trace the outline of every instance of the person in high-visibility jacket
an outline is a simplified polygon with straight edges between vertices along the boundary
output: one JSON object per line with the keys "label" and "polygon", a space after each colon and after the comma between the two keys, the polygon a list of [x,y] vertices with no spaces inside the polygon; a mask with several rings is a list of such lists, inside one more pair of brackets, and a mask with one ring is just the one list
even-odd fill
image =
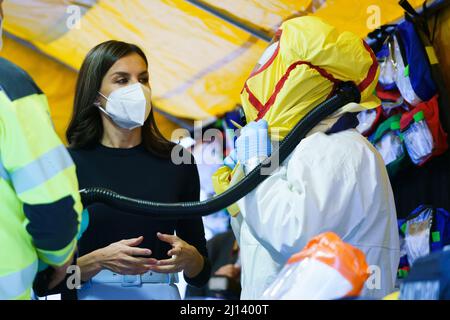
{"label": "person in high-visibility jacket", "polygon": [[[46,97],[29,76],[21,69],[0,57],[0,276],[0,300],[19,299],[30,299],[32,285],[38,269],[39,260],[55,269],[50,286],[54,287],[64,278],[66,266],[71,263],[76,244],[76,237],[80,226],[82,207],[80,200],[74,165],[67,151],[56,134],[49,115],[49,109]],[[0,28],[3,17],[0,0]]]}

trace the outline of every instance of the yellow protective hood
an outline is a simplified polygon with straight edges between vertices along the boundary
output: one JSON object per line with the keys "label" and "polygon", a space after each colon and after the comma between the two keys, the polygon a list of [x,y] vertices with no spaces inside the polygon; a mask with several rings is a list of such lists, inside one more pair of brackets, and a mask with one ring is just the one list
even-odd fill
{"label": "yellow protective hood", "polygon": [[[361,104],[352,103],[347,105],[330,118],[338,119],[339,114],[346,112],[355,112],[380,106],[380,102],[374,94],[379,74],[379,67],[375,56],[371,49],[361,38],[350,32],[341,32],[317,18],[308,16],[289,20],[282,24],[275,40],[279,40],[278,45],[271,57],[258,69],[251,74],[241,93],[241,98],[247,122],[264,119],[268,122],[272,140],[281,140],[290,132],[300,119],[304,117],[309,111],[331,96],[334,92],[335,86],[341,81],[353,81],[358,87],[361,93]],[[226,167],[220,168],[212,177],[215,191],[219,194],[244,177],[235,173],[242,170],[239,163],[233,171]],[[230,214],[235,217],[239,212],[239,208],[234,204],[228,208]]]}
{"label": "yellow protective hood", "polygon": [[308,16],[291,19],[283,23],[277,34],[279,38],[278,45],[275,51],[268,61],[249,77],[241,94],[241,99],[247,122],[264,119],[268,122],[272,140],[281,140],[290,132],[297,122],[311,110],[332,95],[336,84],[341,81],[353,81],[358,87],[361,93],[361,104],[350,104],[339,112],[354,112],[378,107],[381,103],[374,94],[379,74],[379,67],[375,56],[371,49],[361,38],[350,32],[340,32],[334,27],[325,23],[320,18]]}

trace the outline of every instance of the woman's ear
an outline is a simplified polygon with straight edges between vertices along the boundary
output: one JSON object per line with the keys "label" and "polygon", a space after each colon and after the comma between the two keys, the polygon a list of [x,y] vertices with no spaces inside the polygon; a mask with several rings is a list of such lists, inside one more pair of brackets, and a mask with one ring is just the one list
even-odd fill
{"label": "woman's ear", "polygon": [[93,106],[100,107],[101,107],[100,97],[97,97],[93,104],[95,105]]}

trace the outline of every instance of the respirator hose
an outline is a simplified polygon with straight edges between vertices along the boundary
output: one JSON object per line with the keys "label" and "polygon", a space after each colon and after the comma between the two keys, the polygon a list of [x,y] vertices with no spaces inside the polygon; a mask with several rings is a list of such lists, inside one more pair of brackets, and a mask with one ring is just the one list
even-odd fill
{"label": "respirator hose", "polygon": [[308,133],[312,129],[321,121],[325,119],[344,106],[351,102],[360,103],[360,92],[353,82],[345,82],[338,85],[333,96],[312,110],[303,118],[298,122],[294,128],[283,140],[280,144],[279,148],[248,174],[245,178],[222,193],[204,201],[173,203],[162,203],[130,198],[116,193],[116,192],[103,188],[94,187],[81,190],[80,193],[83,204],[85,208],[94,203],[102,203],[128,213],[143,216],[161,219],[175,219],[194,218],[208,215],[219,211],[233,204],[245,196],[253,190],[269,176],[266,172],[274,160],[279,165],[291,154],[300,142]]}

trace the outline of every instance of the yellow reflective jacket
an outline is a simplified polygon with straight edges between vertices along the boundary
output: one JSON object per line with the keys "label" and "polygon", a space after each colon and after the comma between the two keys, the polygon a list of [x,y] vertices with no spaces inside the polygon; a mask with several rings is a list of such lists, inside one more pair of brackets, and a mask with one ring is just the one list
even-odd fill
{"label": "yellow reflective jacket", "polygon": [[49,265],[60,266],[66,263],[71,256],[76,246],[76,236],[78,232],[82,208],[79,196],[75,167],[67,151],[54,131],[50,116],[46,97],[27,74],[16,66],[0,57],[0,240],[0,299],[30,299],[31,287],[38,268],[38,258]]}

